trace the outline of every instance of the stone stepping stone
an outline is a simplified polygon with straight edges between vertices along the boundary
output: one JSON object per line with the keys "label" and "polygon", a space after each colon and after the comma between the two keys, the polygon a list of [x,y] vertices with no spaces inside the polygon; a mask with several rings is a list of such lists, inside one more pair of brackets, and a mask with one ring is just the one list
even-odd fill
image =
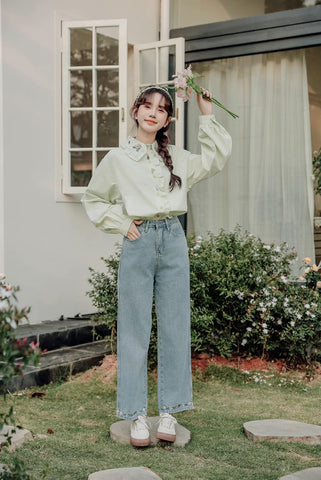
{"label": "stone stepping stone", "polygon": [[280,478],[278,479],[281,480],[321,480],[321,467],[315,467],[311,468],[296,472],[292,474],[287,475]]}
{"label": "stone stepping stone", "polygon": [[22,445],[26,441],[33,439],[31,432],[25,429],[19,429],[21,428],[5,425],[0,429],[0,445],[4,445],[6,443],[7,439],[6,435],[9,434],[11,437],[11,445],[7,447],[10,452],[14,451]]}
{"label": "stone stepping stone", "polygon": [[[110,428],[110,435],[113,440],[123,444],[130,444],[130,430],[131,420],[124,420],[113,423]],[[184,427],[177,423],[176,426],[176,439],[173,445],[183,447],[190,441],[190,431]],[[156,434],[159,417],[148,417],[148,421],[151,427],[151,445],[156,445],[160,440],[156,439]]]}
{"label": "stone stepping stone", "polygon": [[149,469],[144,467],[135,467],[131,468],[112,469],[96,472],[89,475],[88,480],[162,480],[161,478]]}
{"label": "stone stepping stone", "polygon": [[243,425],[246,436],[251,440],[256,441],[276,440],[277,441],[299,442],[311,445],[317,445],[321,444],[321,426],[294,421],[279,419],[273,419],[269,420],[262,420],[247,422]]}

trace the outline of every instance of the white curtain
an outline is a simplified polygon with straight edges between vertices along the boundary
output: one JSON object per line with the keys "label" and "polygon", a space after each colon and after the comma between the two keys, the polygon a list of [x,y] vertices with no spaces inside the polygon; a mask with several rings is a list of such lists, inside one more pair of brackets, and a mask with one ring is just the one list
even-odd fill
{"label": "white curtain", "polygon": [[[297,50],[196,63],[192,65],[193,71],[205,76],[198,83],[209,89],[219,101],[239,115],[240,119],[234,119],[218,107],[214,107],[216,117],[233,136],[233,153],[223,171],[214,177],[204,181],[194,187],[189,196],[188,233],[204,234],[209,231],[216,234],[222,228],[230,232],[238,224],[267,243],[277,243],[286,242],[297,249],[300,263],[304,256],[314,257],[313,226],[313,187],[311,142],[307,80],[304,50]],[[187,148],[197,153],[198,110],[195,101],[191,101],[188,108],[187,125]]]}

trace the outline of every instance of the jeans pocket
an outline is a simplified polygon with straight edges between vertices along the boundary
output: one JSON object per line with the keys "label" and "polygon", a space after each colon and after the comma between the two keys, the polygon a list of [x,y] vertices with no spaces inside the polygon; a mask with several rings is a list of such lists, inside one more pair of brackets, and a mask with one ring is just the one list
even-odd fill
{"label": "jeans pocket", "polygon": [[170,232],[175,236],[185,236],[184,231],[180,222],[179,220],[171,225]]}
{"label": "jeans pocket", "polygon": [[142,237],[145,232],[144,227],[143,229],[142,225],[136,225],[137,228],[140,234],[141,235],[137,238],[133,240],[131,240],[126,236],[124,237],[126,241],[127,241],[131,243],[135,243],[139,241]]}

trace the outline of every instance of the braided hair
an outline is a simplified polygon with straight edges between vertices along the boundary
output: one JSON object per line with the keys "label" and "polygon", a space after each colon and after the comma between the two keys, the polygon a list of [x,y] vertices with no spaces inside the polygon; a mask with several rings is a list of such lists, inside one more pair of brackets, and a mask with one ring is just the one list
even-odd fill
{"label": "braided hair", "polygon": [[[169,138],[166,132],[168,131],[170,122],[166,126],[162,127],[156,134],[157,148],[158,153],[162,158],[165,165],[168,169],[170,173],[170,179],[169,186],[171,192],[177,184],[180,188],[182,184],[181,178],[173,173],[173,165],[171,156],[167,147],[169,143]],[[165,100],[165,109],[168,115],[168,117],[172,117],[173,113],[173,107],[172,100],[167,90],[162,87],[153,86],[155,87],[149,87],[143,90],[137,97],[132,108],[132,112],[137,111],[140,106],[148,102],[148,98],[151,94],[156,93],[162,94]],[[137,119],[136,122],[138,124]]]}

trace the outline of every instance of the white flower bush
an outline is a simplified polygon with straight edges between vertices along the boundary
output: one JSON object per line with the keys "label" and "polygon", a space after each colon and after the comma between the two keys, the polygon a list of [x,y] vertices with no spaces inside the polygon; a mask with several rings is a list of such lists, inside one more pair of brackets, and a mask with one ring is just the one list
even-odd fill
{"label": "white flower bush", "polygon": [[192,335],[194,350],[223,355],[255,355],[270,358],[281,358],[290,363],[307,363],[321,359],[321,303],[319,293],[314,289],[298,283],[291,275],[291,266],[297,259],[297,252],[286,245],[267,245],[259,239],[238,227],[232,232],[221,231],[216,237],[211,234],[201,242],[195,259],[194,250],[196,239],[189,239],[191,274]]}

